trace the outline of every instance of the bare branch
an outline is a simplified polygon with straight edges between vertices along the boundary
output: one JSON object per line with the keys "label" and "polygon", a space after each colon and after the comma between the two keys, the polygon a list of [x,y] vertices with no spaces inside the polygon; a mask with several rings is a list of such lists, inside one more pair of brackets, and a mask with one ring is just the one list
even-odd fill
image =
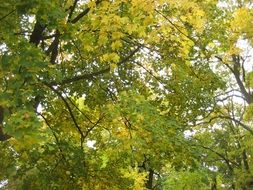
{"label": "bare branch", "polygon": [[50,58],[50,62],[51,64],[55,64],[56,59],[58,55],[59,42],[60,36],[61,35],[59,31],[57,30],[56,29],[55,37],[51,44],[48,48],[46,52],[46,53],[48,56],[51,52]]}
{"label": "bare branch", "polygon": [[[228,64],[224,62],[224,61],[221,57],[217,56],[214,56],[220,61],[231,71],[235,78],[236,82],[239,87],[240,91],[245,98],[245,99],[248,104],[253,103],[253,95],[251,93],[247,92],[246,88],[241,78],[240,67],[242,67],[242,69],[244,69],[243,66],[241,66],[240,61],[240,57],[236,55],[232,55],[232,62],[234,63],[232,68],[229,64]],[[243,76],[242,77],[244,78],[245,73],[242,73]],[[244,70],[241,72],[245,72]]]}

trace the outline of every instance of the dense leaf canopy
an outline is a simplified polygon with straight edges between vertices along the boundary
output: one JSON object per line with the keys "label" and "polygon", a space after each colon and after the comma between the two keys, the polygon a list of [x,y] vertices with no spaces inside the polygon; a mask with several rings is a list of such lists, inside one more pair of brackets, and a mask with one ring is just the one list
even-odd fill
{"label": "dense leaf canopy", "polygon": [[92,189],[177,190],[215,190],[220,189],[245,190],[253,188],[253,151],[252,147],[253,131],[252,123],[253,107],[253,74],[251,57],[253,42],[253,4],[250,0],[79,0],[0,0],[0,143],[0,189],[79,189],[88,190]]}

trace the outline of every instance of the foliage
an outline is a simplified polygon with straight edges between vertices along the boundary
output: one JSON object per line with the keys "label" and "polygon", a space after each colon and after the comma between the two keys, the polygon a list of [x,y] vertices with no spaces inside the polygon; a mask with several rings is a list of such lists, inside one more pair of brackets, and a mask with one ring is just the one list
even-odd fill
{"label": "foliage", "polygon": [[252,1],[180,0],[52,0],[32,0],[26,1],[16,0],[0,1],[0,40],[0,149],[0,180],[8,180],[3,189],[133,189],[190,189],[252,189],[252,171],[253,158],[252,141],[252,69],[248,69],[250,63],[247,59],[246,50],[239,45],[242,40],[247,48],[252,48]]}

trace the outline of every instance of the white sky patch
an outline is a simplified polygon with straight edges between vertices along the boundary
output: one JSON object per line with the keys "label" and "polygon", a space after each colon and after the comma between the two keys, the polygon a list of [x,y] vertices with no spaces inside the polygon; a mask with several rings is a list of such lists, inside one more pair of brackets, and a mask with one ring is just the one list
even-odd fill
{"label": "white sky patch", "polygon": [[95,140],[88,140],[86,144],[89,148],[96,149],[96,147],[94,146],[96,142]]}
{"label": "white sky patch", "polygon": [[8,180],[1,180],[0,183],[0,189],[6,185],[8,184]]}
{"label": "white sky patch", "polygon": [[196,131],[192,130],[188,130],[184,131],[184,137],[186,138],[190,138],[195,135],[197,131],[195,130]]}
{"label": "white sky patch", "polygon": [[43,111],[43,108],[41,104],[39,104],[37,108],[37,112],[40,113]]}
{"label": "white sky patch", "polygon": [[31,15],[28,17],[28,21],[31,23],[33,23],[35,20],[35,16],[33,15]]}
{"label": "white sky patch", "polygon": [[248,71],[252,71],[253,69],[253,61],[252,57],[253,53],[253,49],[252,47],[247,40],[242,39],[237,42],[237,46],[242,50],[242,55],[245,60],[245,61],[244,65],[246,70]]}

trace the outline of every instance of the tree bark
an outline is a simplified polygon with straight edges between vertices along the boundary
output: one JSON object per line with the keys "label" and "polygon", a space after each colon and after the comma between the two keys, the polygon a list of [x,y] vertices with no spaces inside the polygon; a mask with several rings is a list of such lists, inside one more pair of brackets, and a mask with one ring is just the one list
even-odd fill
{"label": "tree bark", "polygon": [[232,71],[235,77],[237,83],[239,87],[241,92],[245,98],[247,103],[249,104],[253,103],[253,95],[249,92],[247,91],[243,82],[241,79],[240,66],[241,66],[240,62],[240,58],[239,60],[238,56],[234,55],[231,57],[233,58],[234,66]]}
{"label": "tree bark", "polygon": [[217,190],[217,179],[215,175],[212,180],[211,186],[211,190]]}
{"label": "tree bark", "polygon": [[0,141],[5,141],[9,139],[11,137],[9,135],[5,134],[4,134],[3,130],[2,126],[3,127],[4,112],[4,109],[1,105],[0,107]]}
{"label": "tree bark", "polygon": [[146,183],[146,185],[147,189],[148,189],[152,190],[153,188],[153,182],[154,170],[150,169],[149,168],[149,172],[148,179]]}
{"label": "tree bark", "polygon": [[35,44],[37,47],[42,39],[43,33],[43,31],[44,31],[46,27],[44,26],[37,20],[34,27],[32,34],[31,34],[29,42]]}

